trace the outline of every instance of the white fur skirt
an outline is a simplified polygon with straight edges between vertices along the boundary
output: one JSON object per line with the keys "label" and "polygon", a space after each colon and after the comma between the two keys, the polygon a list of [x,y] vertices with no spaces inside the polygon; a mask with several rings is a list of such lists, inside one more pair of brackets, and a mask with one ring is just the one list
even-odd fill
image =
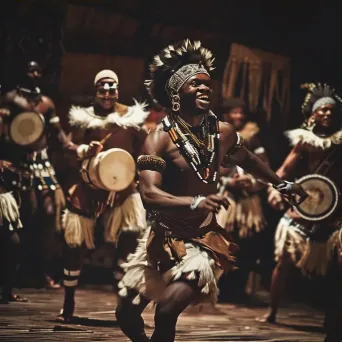
{"label": "white fur skirt", "polygon": [[146,230],[142,239],[139,240],[139,244],[136,252],[128,257],[128,262],[120,266],[125,270],[125,275],[118,285],[120,289],[119,294],[120,297],[127,297],[130,290],[135,290],[136,296],[132,299],[133,304],[140,304],[140,294],[152,301],[157,302],[167,286],[169,284],[180,279],[195,280],[201,291],[203,301],[209,300],[213,303],[217,302],[218,290],[217,282],[224,271],[215,264],[215,262],[208,252],[194,243],[185,243],[186,255],[170,269],[162,274],[158,271],[156,266],[152,265],[148,260],[147,249],[147,242],[150,232],[150,228]]}
{"label": "white fur skirt", "polygon": [[285,215],[280,220],[275,233],[275,260],[279,261],[284,252],[288,254],[295,265],[301,269],[302,273],[307,275],[310,274],[325,275],[330,261],[332,259],[335,248],[340,248],[339,235],[339,231],[334,232],[327,241],[313,241],[309,239],[305,232],[306,228]]}
{"label": "white fur skirt", "polygon": [[1,228],[6,220],[9,224],[9,230],[11,230],[12,231],[23,227],[20,218],[19,208],[16,200],[10,191],[6,193],[1,193],[0,196],[0,226]]}
{"label": "white fur skirt", "polygon": [[[133,193],[119,206],[115,206],[108,209],[98,218],[104,222],[104,241],[115,244],[118,240],[120,233],[130,231],[143,234],[147,227],[146,218],[146,213],[142,203],[141,198],[139,193]],[[96,224],[96,218],[88,218],[75,213],[69,210],[65,210],[62,220],[62,224],[64,232],[65,240],[70,247],[79,247],[84,243],[87,248],[91,249],[95,248],[94,235]]]}

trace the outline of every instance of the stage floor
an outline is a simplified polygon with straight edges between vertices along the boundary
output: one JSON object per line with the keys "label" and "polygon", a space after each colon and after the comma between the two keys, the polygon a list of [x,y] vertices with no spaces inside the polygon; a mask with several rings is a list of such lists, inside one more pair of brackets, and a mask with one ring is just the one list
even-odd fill
{"label": "stage floor", "polygon": [[[25,342],[34,341],[128,341],[117,326],[114,313],[115,305],[115,297],[109,288],[96,289],[82,288],[77,292],[76,313],[80,318],[77,324],[62,325],[54,320],[61,307],[63,296],[63,290],[40,290],[24,289],[19,292],[29,299],[29,303],[12,303],[8,305],[0,305],[0,341]],[[324,337],[322,328],[323,320],[323,314],[305,306],[286,303],[288,305],[280,310],[277,325],[271,325],[257,322],[255,318],[265,313],[265,308],[260,307],[256,308],[246,307],[227,304],[218,304],[216,310],[208,306],[191,308],[181,315],[177,327],[177,334],[176,341],[189,341],[193,342],[206,341],[282,341],[295,342],[299,341],[314,342],[323,341]],[[144,313],[144,317],[148,334],[152,332],[153,322],[153,313],[150,309]]]}

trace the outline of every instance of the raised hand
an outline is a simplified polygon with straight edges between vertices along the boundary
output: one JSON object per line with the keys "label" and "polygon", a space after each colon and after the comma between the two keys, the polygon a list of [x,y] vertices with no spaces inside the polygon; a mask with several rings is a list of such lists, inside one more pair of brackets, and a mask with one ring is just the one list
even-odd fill
{"label": "raised hand", "polygon": [[87,149],[86,156],[88,157],[92,157],[96,155],[102,151],[103,147],[103,146],[100,142],[96,141],[91,141],[93,142],[90,142],[88,150]]}

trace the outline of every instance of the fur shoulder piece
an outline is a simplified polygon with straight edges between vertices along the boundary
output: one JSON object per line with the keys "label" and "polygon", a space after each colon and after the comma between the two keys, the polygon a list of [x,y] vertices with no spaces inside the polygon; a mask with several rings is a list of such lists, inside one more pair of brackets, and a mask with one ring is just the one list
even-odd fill
{"label": "fur shoulder piece", "polygon": [[114,112],[104,117],[99,116],[94,113],[93,107],[86,108],[77,106],[72,106],[69,112],[69,124],[73,127],[88,129],[107,128],[112,125],[116,125],[125,129],[131,127],[140,130],[141,126],[143,125],[149,114],[149,112],[145,111],[146,105],[145,103],[140,104],[134,98],[135,105],[128,107],[127,111],[124,115],[120,115],[118,112]]}
{"label": "fur shoulder piece", "polygon": [[313,146],[311,147],[319,148],[324,150],[330,148],[333,144],[337,145],[342,144],[342,130],[340,130],[328,137],[320,137],[316,135],[312,132],[306,129],[298,128],[290,131],[286,131],[285,134],[290,141],[291,145],[294,146],[300,142]]}

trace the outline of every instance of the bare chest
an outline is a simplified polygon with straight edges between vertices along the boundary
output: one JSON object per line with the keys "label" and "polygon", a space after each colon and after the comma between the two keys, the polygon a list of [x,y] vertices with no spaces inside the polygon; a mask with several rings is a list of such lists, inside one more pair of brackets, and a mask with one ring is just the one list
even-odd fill
{"label": "bare chest", "polygon": [[342,152],[341,147],[337,147],[336,149],[320,150],[311,151],[306,154],[306,159],[307,173],[312,174],[316,173],[327,176],[329,178],[340,187],[342,182],[341,172],[342,168]]}
{"label": "bare chest", "polygon": [[[170,141],[168,148],[164,157],[167,164],[163,179],[164,187],[168,192],[177,195],[185,195],[194,196],[198,194],[208,195],[216,192],[217,187],[217,183],[208,184],[199,179],[192,167],[188,163],[182,155],[178,148]],[[220,163],[223,159],[223,155],[221,151],[219,158]]]}
{"label": "bare chest", "polygon": [[107,150],[111,148],[121,148],[127,151],[132,154],[134,151],[134,147],[135,137],[134,132],[132,128],[125,129],[118,127],[109,130],[101,128],[87,130],[85,136],[85,143],[88,144],[92,141],[98,141],[102,142],[104,146],[104,150]]}

